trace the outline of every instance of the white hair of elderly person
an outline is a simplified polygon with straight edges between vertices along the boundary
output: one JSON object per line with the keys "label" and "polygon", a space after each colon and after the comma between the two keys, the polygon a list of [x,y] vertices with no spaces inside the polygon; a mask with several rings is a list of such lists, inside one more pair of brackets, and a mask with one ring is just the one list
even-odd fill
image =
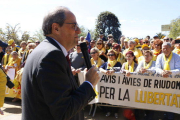
{"label": "white hair of elderly person", "polygon": [[170,76],[168,75],[173,75],[180,74],[180,57],[179,55],[172,52],[172,50],[171,43],[167,42],[164,42],[162,45],[162,54],[158,55],[156,62],[156,73],[160,74],[164,77],[166,78]]}

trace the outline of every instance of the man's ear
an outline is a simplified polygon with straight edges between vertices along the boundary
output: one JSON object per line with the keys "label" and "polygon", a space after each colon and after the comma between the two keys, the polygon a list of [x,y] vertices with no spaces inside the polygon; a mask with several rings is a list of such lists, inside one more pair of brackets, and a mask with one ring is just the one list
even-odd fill
{"label": "man's ear", "polygon": [[59,33],[60,27],[58,23],[53,23],[52,26],[52,33],[57,34]]}

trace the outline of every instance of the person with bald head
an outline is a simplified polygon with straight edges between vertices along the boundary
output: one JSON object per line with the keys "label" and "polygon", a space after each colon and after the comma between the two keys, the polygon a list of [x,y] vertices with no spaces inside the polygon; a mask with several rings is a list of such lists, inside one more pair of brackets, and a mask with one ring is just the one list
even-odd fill
{"label": "person with bald head", "polygon": [[70,60],[68,55],[68,51],[78,44],[78,36],[81,32],[78,26],[75,15],[67,8],[61,6],[50,12],[45,16],[43,21],[42,28],[46,39],[39,44],[28,57],[24,69],[22,79],[22,120],[83,120],[84,118],[83,112],[82,110],[90,101],[94,99],[96,95],[93,89],[99,80],[100,78],[97,72],[95,67],[90,68],[89,71],[85,70],[86,81],[79,86],[77,84],[75,80],[71,71],[71,65]]}

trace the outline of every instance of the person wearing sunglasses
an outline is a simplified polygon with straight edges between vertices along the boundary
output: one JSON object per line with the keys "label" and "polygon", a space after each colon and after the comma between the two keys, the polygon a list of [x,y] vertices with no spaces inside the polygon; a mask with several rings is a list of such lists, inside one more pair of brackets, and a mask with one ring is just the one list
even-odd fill
{"label": "person wearing sunglasses", "polygon": [[180,55],[180,43],[175,43],[176,40],[179,40],[180,42],[180,38],[175,40],[174,41],[175,45],[175,49],[172,51],[175,53],[179,55]]}
{"label": "person wearing sunglasses", "polygon": [[135,71],[138,65],[136,61],[136,58],[133,52],[132,51],[128,51],[125,56],[125,57],[127,61],[128,62],[123,63],[121,70],[121,74],[122,73],[126,74],[126,76],[130,76],[130,73]]}
{"label": "person wearing sunglasses", "polygon": [[153,45],[153,49],[154,59],[156,60],[158,55],[162,53],[162,46],[163,42],[159,39],[155,39],[157,40],[154,40]]}
{"label": "person wearing sunglasses", "polygon": [[141,55],[142,57],[142,53],[141,50],[135,47],[136,44],[134,40],[130,40],[129,42],[128,40],[128,44],[129,48],[125,50],[124,49],[123,55],[126,56],[126,53],[130,51],[132,51],[134,54],[136,58],[136,62]]}
{"label": "person wearing sunglasses", "polygon": [[93,48],[90,50],[90,54],[92,58],[91,59],[91,64],[97,67],[98,69],[104,62],[99,56],[99,50],[97,48]]}
{"label": "person wearing sunglasses", "polygon": [[98,39],[97,43],[96,41],[96,46],[99,50],[99,57],[106,62],[107,60],[107,55],[106,54],[107,52],[105,48],[105,45],[103,41],[104,40]]}
{"label": "person wearing sunglasses", "polygon": [[38,40],[35,41],[36,46],[38,46],[40,43],[40,41]]}
{"label": "person wearing sunglasses", "polygon": [[119,44],[115,43],[114,45],[113,43],[113,50],[116,51],[117,55],[117,61],[121,63],[122,65],[125,61],[125,59],[122,53],[121,52],[121,48]]}
{"label": "person wearing sunglasses", "polygon": [[169,36],[168,38],[167,36],[163,38],[163,42],[171,42]]}
{"label": "person wearing sunglasses", "polygon": [[148,39],[143,39],[142,42],[142,44],[147,44],[149,47],[150,43]]}
{"label": "person wearing sunglasses", "polygon": [[[114,73],[113,67],[120,67],[122,66],[120,62],[117,61],[117,56],[116,51],[115,51],[111,49],[112,50],[109,50],[107,54],[108,56],[108,62],[105,62],[101,67],[100,65],[99,71],[107,75],[110,75]],[[110,113],[114,113],[115,118],[118,118],[118,109],[120,108],[116,107],[103,107],[105,112],[106,112],[106,115],[104,116],[108,117],[112,114]]]}

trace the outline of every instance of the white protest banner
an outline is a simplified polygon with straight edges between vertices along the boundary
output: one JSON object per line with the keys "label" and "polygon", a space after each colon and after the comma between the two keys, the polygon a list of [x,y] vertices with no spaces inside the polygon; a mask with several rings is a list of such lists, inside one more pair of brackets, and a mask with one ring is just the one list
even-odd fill
{"label": "white protest banner", "polygon": [[[119,73],[115,73],[111,75],[106,75],[102,73],[99,73],[100,77],[100,79],[95,89],[97,94],[97,97],[89,104],[98,103],[106,103],[114,105],[118,105],[135,108],[140,109],[147,109],[152,110],[165,111],[172,112],[180,114],[180,75],[172,76],[168,78],[164,78],[159,75],[148,75],[150,74],[143,75],[137,74],[133,74],[129,77],[127,77],[123,74]],[[84,77],[83,72],[82,72],[78,74],[80,82],[81,84],[84,80],[83,75]]]}
{"label": "white protest banner", "polygon": [[11,80],[14,80],[15,76],[15,68],[10,68],[9,70],[8,68],[7,74]]}

